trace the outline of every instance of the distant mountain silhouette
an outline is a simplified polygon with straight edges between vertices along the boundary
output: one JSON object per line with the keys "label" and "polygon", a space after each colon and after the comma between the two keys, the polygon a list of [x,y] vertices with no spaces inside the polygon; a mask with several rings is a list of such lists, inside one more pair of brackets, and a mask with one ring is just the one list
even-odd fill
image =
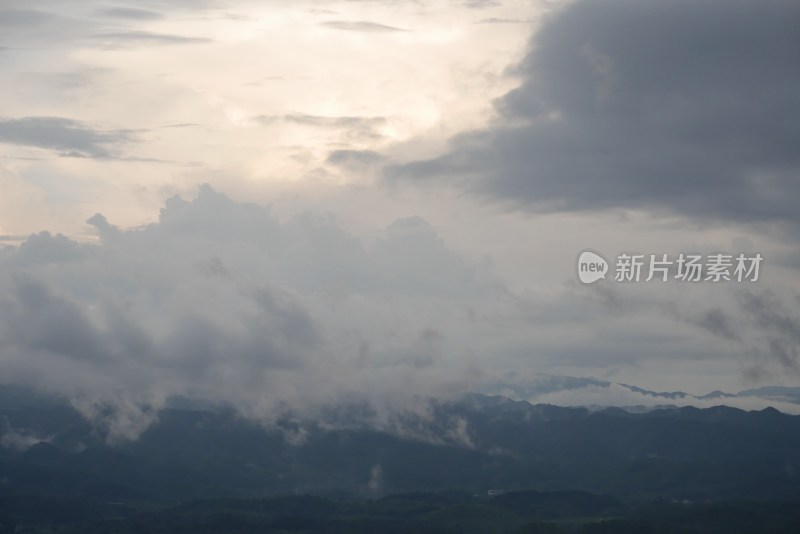
{"label": "distant mountain silhouette", "polygon": [[[614,408],[561,407],[473,393],[452,401],[432,400],[427,414],[399,414],[392,429],[371,427],[361,416],[364,406],[339,407],[331,417],[336,422],[287,418],[267,426],[241,418],[234,410],[167,409],[136,441],[109,446],[101,433],[67,405],[46,398],[0,406],[0,444],[0,476],[3,491],[44,493],[119,501],[254,496],[291,493],[348,494],[367,497],[406,491],[456,489],[485,495],[488,490],[587,491],[623,497],[640,496],[695,500],[725,498],[784,498],[800,496],[800,418],[769,408],[753,412],[722,406],[708,408],[674,407],[635,412]],[[24,446],[35,436],[42,436],[40,443]],[[17,402],[25,396],[17,391]]]}

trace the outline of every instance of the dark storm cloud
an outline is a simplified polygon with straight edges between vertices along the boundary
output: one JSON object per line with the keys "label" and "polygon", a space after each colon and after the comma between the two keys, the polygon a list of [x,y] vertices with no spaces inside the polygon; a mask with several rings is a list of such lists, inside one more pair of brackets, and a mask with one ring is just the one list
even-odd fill
{"label": "dark storm cloud", "polygon": [[505,199],[537,212],[626,208],[664,210],[706,220],[773,221],[799,222],[800,172],[800,56],[800,3],[772,0],[762,2],[694,1],[597,0],[572,2],[545,21],[533,39],[529,53],[515,69],[523,83],[496,102],[499,118],[486,130],[465,133],[453,139],[449,151],[438,158],[387,169],[389,178],[422,181],[447,177],[480,194]]}
{"label": "dark storm cloud", "polygon": [[104,158],[114,157],[114,149],[117,145],[133,141],[133,132],[129,130],[98,130],[83,122],[61,117],[25,117],[18,119],[0,119],[0,143],[29,146],[56,151],[64,155],[79,157]]}
{"label": "dark storm cloud", "polygon": [[407,30],[399,28],[369,21],[327,21],[320,24],[323,26],[339,30],[350,31],[375,33],[396,32],[403,32]]}

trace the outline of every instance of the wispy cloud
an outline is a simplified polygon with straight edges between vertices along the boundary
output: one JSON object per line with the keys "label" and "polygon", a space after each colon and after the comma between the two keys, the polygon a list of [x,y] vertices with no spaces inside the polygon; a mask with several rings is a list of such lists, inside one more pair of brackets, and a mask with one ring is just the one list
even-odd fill
{"label": "wispy cloud", "polygon": [[335,116],[328,116],[293,113],[294,114],[276,115],[260,115],[254,118],[261,123],[268,124],[277,121],[284,121],[299,124],[322,127],[343,128],[370,126],[379,126],[385,124],[386,120],[384,117]]}
{"label": "wispy cloud", "polygon": [[493,17],[491,18],[486,18],[477,22],[480,24],[529,24],[532,22],[526,19],[506,18],[501,18]]}
{"label": "wispy cloud", "polygon": [[154,11],[135,8],[121,7],[115,7],[113,8],[100,9],[95,12],[96,13],[103,16],[125,19],[137,20],[141,21],[148,20],[157,20],[163,18],[162,14]]}
{"label": "wispy cloud", "polygon": [[403,32],[408,30],[369,21],[327,21],[321,23],[321,25],[330,28],[339,30],[372,33],[380,33]]}
{"label": "wispy cloud", "polygon": [[333,130],[339,130],[345,132],[348,139],[353,140],[375,140],[384,137],[379,130],[387,124],[387,119],[382,117],[336,116],[325,116],[294,113],[282,115],[260,115],[253,118],[258,124],[269,125],[278,122],[288,123],[303,126]]}
{"label": "wispy cloud", "polygon": [[180,35],[159,33],[140,30],[130,30],[128,31],[109,31],[95,34],[93,38],[106,46],[114,47],[119,46],[154,45],[165,45],[198,44],[212,42],[212,39],[201,37],[193,37]]}
{"label": "wispy cloud", "polygon": [[96,158],[110,158],[116,155],[116,149],[119,145],[135,141],[134,131],[125,129],[113,130],[101,130],[79,121],[62,117],[25,117],[18,119],[0,119],[0,142],[10,144],[27,146],[56,151],[63,155]]}

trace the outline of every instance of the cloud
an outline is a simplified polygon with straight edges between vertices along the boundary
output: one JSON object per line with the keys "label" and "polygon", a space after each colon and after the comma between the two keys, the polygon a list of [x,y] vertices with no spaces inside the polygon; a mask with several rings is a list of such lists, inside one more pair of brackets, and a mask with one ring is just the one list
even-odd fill
{"label": "cloud", "polygon": [[52,293],[48,287],[32,279],[20,276],[12,280],[9,285],[9,297],[2,302],[2,314],[1,318],[5,343],[13,347],[20,345],[35,353],[51,352],[59,354],[68,359],[98,365],[103,364],[109,356],[110,352],[101,338],[94,329],[85,313],[76,303]]}
{"label": "cloud", "polygon": [[748,315],[753,324],[759,329],[762,336],[765,340],[769,355],[774,361],[779,363],[784,370],[796,373],[800,370],[800,318],[794,316],[776,296],[769,292],[756,293],[748,291],[739,294],[739,301],[743,309]]}
{"label": "cloud", "polygon": [[140,30],[129,30],[125,31],[108,31],[94,34],[93,38],[105,46],[109,47],[126,46],[149,45],[169,45],[192,44],[199,44],[212,42],[212,39],[201,37],[193,37],[171,34],[157,33]]}
{"label": "cloud", "polygon": [[383,117],[336,116],[325,116],[296,113],[281,115],[260,115],[254,118],[259,122],[267,124],[280,120],[287,122],[305,125],[335,128],[363,128],[367,127],[371,128],[384,125],[387,120]]}
{"label": "cloud", "polygon": [[116,18],[136,20],[157,20],[163,18],[163,14],[153,11],[134,8],[120,7],[113,8],[100,9],[95,12],[101,15]]}
{"label": "cloud", "polygon": [[307,13],[318,15],[335,15],[339,14],[339,12],[334,10],[324,9],[317,9],[311,8],[306,10]]}
{"label": "cloud", "polygon": [[0,10],[0,26],[5,44],[10,44],[21,53],[30,52],[31,47],[39,48],[43,47],[50,48],[56,43],[64,44],[81,38],[95,25],[86,19],[65,15],[47,9],[43,5],[41,9],[28,9],[22,2],[18,2],[19,7],[8,7]]}
{"label": "cloud", "polygon": [[493,290],[491,277],[447,248],[429,224],[419,218],[398,219],[374,242],[365,242],[340,228],[332,217],[306,213],[281,223],[262,206],[236,202],[205,185],[193,201],[175,197],[166,202],[156,223],[134,230],[119,229],[98,213],[88,221],[99,232],[99,244],[79,244],[63,236],[41,233],[29,237],[20,246],[2,249],[0,256],[0,375],[5,383],[23,384],[67,398],[113,442],[134,438],[153,421],[171,398],[180,397],[233,406],[246,416],[268,423],[284,415],[310,416],[353,403],[370,405],[369,424],[400,425],[388,411],[412,409],[420,395],[448,394],[465,389],[471,372],[466,366],[446,364],[460,340],[454,322],[446,317],[470,301],[481,300]]}
{"label": "cloud", "polygon": [[320,23],[320,25],[330,28],[339,30],[360,32],[373,33],[391,33],[408,31],[403,29],[373,22],[365,21],[328,21]]}
{"label": "cloud", "polygon": [[42,442],[49,442],[53,436],[43,436],[35,434],[29,430],[21,431],[14,430],[8,419],[7,415],[3,415],[3,431],[2,438],[0,438],[0,446],[20,451],[24,451],[36,444]]}
{"label": "cloud", "polygon": [[732,324],[731,318],[722,310],[718,308],[711,308],[696,318],[695,324],[700,327],[705,329],[717,336],[739,342],[740,338]]}
{"label": "cloud", "polygon": [[746,410],[762,410],[768,407],[776,407],[785,413],[794,414],[800,414],[800,406],[789,401],[781,401],[763,396],[743,396],[719,398],[715,397],[705,398],[699,398],[691,396],[664,397],[650,392],[633,390],[623,384],[612,384],[587,385],[577,388],[546,393],[525,400],[535,403],[551,404],[563,406],[616,407],[649,409],[670,406],[691,406],[699,408],[711,408],[723,405]]}
{"label": "cloud", "polygon": [[467,0],[463,2],[464,6],[470,9],[484,9],[493,8],[501,5],[501,2],[496,0]]}
{"label": "cloud", "polygon": [[25,117],[18,119],[0,119],[0,143],[29,146],[56,151],[63,155],[82,157],[101,158],[114,157],[116,148],[120,145],[134,141],[133,130],[98,130],[83,122],[63,117]]}
{"label": "cloud", "polygon": [[380,464],[376,464],[371,468],[370,473],[369,479],[367,483],[367,488],[371,494],[379,494],[383,490],[384,482],[383,469]]}
{"label": "cloud", "polygon": [[15,254],[16,260],[24,264],[33,264],[44,265],[82,259],[92,252],[91,246],[79,244],[60,234],[53,236],[48,231],[28,236],[20,245]]}
{"label": "cloud", "polygon": [[0,27],[13,27],[38,25],[51,19],[51,16],[45,12],[31,9],[0,9]]}
{"label": "cloud", "polygon": [[27,236],[19,235],[0,235],[0,242],[16,242],[23,241],[26,237]]}
{"label": "cloud", "polygon": [[496,383],[482,392],[487,395],[500,395],[515,400],[523,400],[535,404],[553,404],[563,406],[581,406],[601,408],[611,406],[625,408],[648,409],[671,406],[692,406],[702,408],[711,408],[722,404],[746,410],[762,410],[768,407],[777,408],[786,413],[796,414],[800,413],[800,405],[792,395],[797,392],[790,388],[762,388],[730,393],[717,391],[699,396],[682,391],[653,391],[630,385],[589,378],[533,374],[527,373],[509,373]]}
{"label": "cloud", "polygon": [[[29,9],[25,3],[18,0],[5,0],[12,6],[0,10],[0,26],[6,39],[24,53],[30,53],[31,47],[53,49],[58,52],[75,47],[90,47],[103,46],[108,49],[133,46],[191,44],[210,42],[207,38],[164,33],[153,33],[140,28],[147,23],[167,19],[167,15],[186,8],[195,14],[215,6],[214,2],[196,2],[186,3],[177,1],[146,3],[137,7],[91,7],[102,6],[102,2],[93,2],[86,13],[71,6],[69,2],[40,2],[37,9]],[[132,29],[121,29],[120,24],[130,25]]]}
{"label": "cloud", "polygon": [[501,18],[494,17],[482,19],[477,23],[481,24],[529,24],[532,22],[530,20],[511,18]]}
{"label": "cloud", "polygon": [[7,0],[4,7],[0,9],[0,26],[27,28],[63,21],[62,12],[54,2],[38,2],[36,8],[30,8],[28,3],[20,0]]}
{"label": "cloud", "polygon": [[349,150],[343,149],[333,151],[326,157],[326,163],[338,167],[351,171],[355,171],[364,170],[376,167],[386,159],[379,152],[368,150]]}
{"label": "cloud", "polygon": [[[416,215],[397,218],[376,234],[358,236],[343,228],[332,215],[305,212],[279,220],[268,207],[234,200],[204,185],[192,200],[175,196],[167,200],[154,223],[134,229],[119,228],[100,213],[88,219],[98,239],[88,244],[45,232],[29,236],[18,246],[0,248],[0,375],[5,383],[25,384],[66,398],[113,443],[137,437],[175,397],[234,407],[244,416],[268,424],[281,417],[316,418],[333,427],[341,425],[349,406],[364,407],[359,423],[422,439],[434,439],[422,429],[409,427],[404,413],[427,414],[427,396],[448,396],[494,382],[509,369],[533,370],[572,365],[601,370],[622,366],[670,365],[684,376],[688,369],[737,365],[737,360],[783,348],[791,358],[798,322],[784,301],[775,304],[759,292],[741,301],[720,297],[713,284],[691,286],[696,299],[676,300],[643,287],[613,286],[613,291],[574,285],[559,291],[517,296],[504,287],[489,264],[459,255],[443,240],[436,226]],[[470,433],[455,419],[448,439],[466,444]],[[755,361],[769,372],[781,362],[770,357]]]}
{"label": "cloud", "polygon": [[345,131],[344,137],[346,141],[370,141],[379,140],[384,137],[380,130],[387,125],[387,119],[383,117],[335,116],[325,116],[296,113],[281,115],[260,115],[253,117],[253,120],[262,125],[270,125],[280,122],[302,126]]}
{"label": "cloud", "polygon": [[465,133],[452,139],[450,147],[441,157],[392,167],[386,172],[391,179],[421,182],[446,179],[460,184],[477,194],[500,199],[535,212],[635,209],[674,213],[700,220],[798,223],[800,188],[795,178],[800,170],[800,125],[793,118],[800,110],[800,72],[796,67],[800,60],[800,4],[778,0],[754,3],[717,0],[664,2],[602,0],[571,2],[546,20],[533,37],[528,53],[515,70],[523,82],[496,102],[499,118],[486,129]]}

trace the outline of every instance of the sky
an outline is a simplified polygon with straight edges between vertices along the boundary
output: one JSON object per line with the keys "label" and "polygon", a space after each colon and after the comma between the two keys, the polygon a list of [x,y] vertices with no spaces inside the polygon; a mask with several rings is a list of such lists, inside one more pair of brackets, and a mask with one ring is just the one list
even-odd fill
{"label": "sky", "polygon": [[[171,397],[190,397],[234,404],[254,418],[363,400],[386,406],[411,405],[422,395],[448,395],[503,383],[521,384],[546,374],[591,377],[658,390],[694,393],[800,383],[800,184],[800,4],[786,0],[559,0],[139,1],[3,0],[0,20],[0,383],[20,383],[66,396],[91,418],[111,405],[120,434],[146,426]],[[616,282],[613,275],[619,254],[667,255],[672,261],[682,254],[762,255],[758,280],[682,282],[670,271],[668,281]],[[595,250],[610,263],[607,279],[584,285],[576,275],[578,254]],[[592,403],[618,402],[613,391],[590,391]]]}

